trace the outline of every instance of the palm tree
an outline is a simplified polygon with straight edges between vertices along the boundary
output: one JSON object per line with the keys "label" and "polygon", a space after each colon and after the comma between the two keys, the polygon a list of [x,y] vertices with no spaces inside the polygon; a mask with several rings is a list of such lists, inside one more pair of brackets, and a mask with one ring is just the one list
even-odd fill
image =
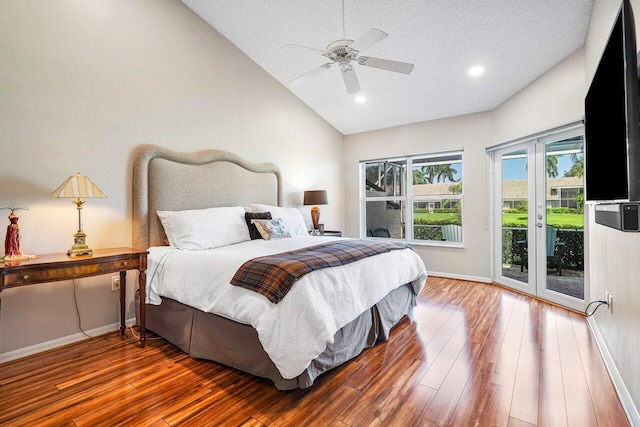
{"label": "palm tree", "polygon": [[420,167],[421,172],[424,174],[424,181],[429,184],[433,184],[436,177],[438,173],[438,166],[436,165],[429,165],[425,166]]}
{"label": "palm tree", "polygon": [[557,156],[546,155],[546,170],[548,177],[553,178],[557,177],[558,175],[558,166],[557,168],[558,161]]}
{"label": "palm tree", "polygon": [[425,176],[424,172],[418,169],[414,168],[413,171],[413,185],[424,184],[425,182]]}
{"label": "palm tree", "polygon": [[584,174],[584,156],[581,154],[571,154],[571,158],[572,164],[571,168],[566,172],[565,171],[564,177],[582,177]]}
{"label": "palm tree", "polygon": [[458,182],[454,184],[453,183],[450,187],[449,185],[449,190],[451,193],[452,194],[462,194],[462,182]]}
{"label": "palm tree", "polygon": [[[571,154],[571,158],[572,164],[571,168],[564,174],[564,177],[584,177],[584,157],[582,153],[578,154]],[[575,197],[578,213],[584,213],[584,188],[579,188],[577,195]]]}
{"label": "palm tree", "polygon": [[[550,178],[554,178],[558,176],[558,170],[557,165],[558,161],[557,156],[550,155],[546,155],[546,172],[548,177]],[[525,170],[528,170],[528,164],[529,163],[525,164]]]}
{"label": "palm tree", "polygon": [[437,172],[436,176],[438,182],[446,182],[447,179],[451,182],[456,182],[454,175],[459,172],[454,168],[453,168],[451,164],[443,164],[436,166]]}

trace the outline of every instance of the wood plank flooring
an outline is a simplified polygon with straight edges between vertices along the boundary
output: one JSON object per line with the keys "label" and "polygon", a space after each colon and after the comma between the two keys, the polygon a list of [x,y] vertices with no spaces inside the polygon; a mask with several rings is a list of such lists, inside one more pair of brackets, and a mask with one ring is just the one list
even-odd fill
{"label": "wood plank flooring", "polygon": [[431,277],[412,314],[393,329],[390,340],[367,350],[348,364],[321,376],[310,389],[279,393],[271,383],[211,362],[194,359],[161,339],[147,341],[147,348],[141,350],[134,338],[111,334],[0,366],[0,425],[17,426],[179,425],[192,426],[215,425],[248,426],[314,425],[329,426],[466,426],[470,425],[521,426],[624,426],[629,424],[583,316],[492,285]]}

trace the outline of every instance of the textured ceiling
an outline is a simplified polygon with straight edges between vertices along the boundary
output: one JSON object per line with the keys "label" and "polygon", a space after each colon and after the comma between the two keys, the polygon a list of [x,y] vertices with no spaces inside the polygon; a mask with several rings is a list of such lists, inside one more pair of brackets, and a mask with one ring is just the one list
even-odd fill
{"label": "textured ceiling", "polygon": [[[338,67],[333,67],[295,85],[286,85],[293,79],[327,62],[319,53],[282,47],[288,44],[296,44],[324,50],[328,44],[343,37],[342,0],[182,0],[185,4],[343,134],[349,134],[493,109],[579,48],[585,42],[593,0],[344,0],[345,36],[349,39],[356,39],[370,28],[377,28],[389,34],[387,38],[364,51],[363,55],[414,63],[415,69],[409,76],[355,64],[361,88],[368,101],[362,104],[355,103],[355,95],[348,95]],[[484,75],[471,78],[466,72],[474,65],[485,66]]]}

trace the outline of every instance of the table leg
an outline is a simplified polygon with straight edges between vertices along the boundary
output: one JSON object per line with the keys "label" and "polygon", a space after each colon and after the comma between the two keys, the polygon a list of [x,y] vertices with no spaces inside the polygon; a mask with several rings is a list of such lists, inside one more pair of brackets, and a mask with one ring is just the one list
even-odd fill
{"label": "table leg", "polygon": [[145,346],[146,340],[146,331],[145,327],[146,317],[146,274],[144,270],[141,270],[139,274],[139,305],[140,303],[139,311],[139,315],[140,343],[142,348],[146,347]]}
{"label": "table leg", "polygon": [[126,330],[125,321],[125,312],[126,290],[126,271],[122,271],[119,273],[120,275],[120,329],[121,335],[124,335]]}

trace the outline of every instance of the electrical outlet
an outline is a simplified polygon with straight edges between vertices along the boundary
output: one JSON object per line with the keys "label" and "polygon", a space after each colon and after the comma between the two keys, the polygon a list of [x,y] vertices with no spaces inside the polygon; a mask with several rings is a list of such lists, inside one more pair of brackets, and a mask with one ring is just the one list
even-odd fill
{"label": "electrical outlet", "polygon": [[113,276],[112,279],[112,291],[116,291],[120,289],[120,277],[118,276]]}

